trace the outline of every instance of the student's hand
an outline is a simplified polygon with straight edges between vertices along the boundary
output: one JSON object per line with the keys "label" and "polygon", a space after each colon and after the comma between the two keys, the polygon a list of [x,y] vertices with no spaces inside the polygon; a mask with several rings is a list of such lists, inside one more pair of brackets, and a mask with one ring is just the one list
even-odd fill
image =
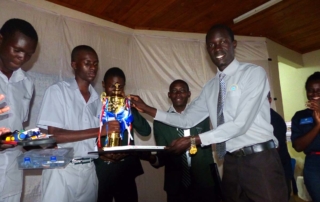
{"label": "student's hand", "polygon": [[101,154],[100,157],[102,160],[107,161],[114,163],[119,161],[126,157],[127,155],[128,157],[128,153],[107,153],[105,154]]}
{"label": "student's hand", "polygon": [[3,144],[1,140],[0,141],[0,151],[2,151],[9,148],[13,148],[14,146],[15,145],[9,144]]}
{"label": "student's hand", "polygon": [[[106,133],[112,134],[110,133],[115,132],[120,133],[120,125],[119,121],[115,120],[111,121],[109,121],[102,126],[101,136],[105,136],[108,134]],[[107,125],[108,127],[108,131],[107,130]]]}
{"label": "student's hand", "polygon": [[168,151],[175,154],[179,155],[185,152],[189,149],[191,144],[190,137],[183,137],[179,138],[173,141],[172,142],[168,148]]}
{"label": "student's hand", "polygon": [[11,132],[10,131],[8,128],[0,127],[0,136]]}
{"label": "student's hand", "polygon": [[316,99],[318,100],[309,100],[306,104],[306,106],[310,109],[314,111],[319,111],[320,113],[320,99]]}
{"label": "student's hand", "polygon": [[[0,114],[4,113],[10,110],[9,106],[5,106],[5,107],[0,108]],[[0,94],[0,101],[4,99],[6,97],[2,94]]]}
{"label": "student's hand", "polygon": [[137,95],[130,95],[129,98],[131,100],[132,106],[133,107],[137,109],[138,111],[143,113],[145,112],[144,109],[148,107],[142,99]]}

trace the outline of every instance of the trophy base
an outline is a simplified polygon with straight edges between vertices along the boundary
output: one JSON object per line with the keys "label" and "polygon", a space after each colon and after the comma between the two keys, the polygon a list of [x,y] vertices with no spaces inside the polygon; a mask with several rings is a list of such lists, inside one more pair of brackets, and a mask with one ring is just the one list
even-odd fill
{"label": "trophy base", "polygon": [[108,134],[108,144],[104,147],[113,147],[120,146],[121,144],[120,139],[121,141],[120,134],[120,133],[113,132],[110,134]]}

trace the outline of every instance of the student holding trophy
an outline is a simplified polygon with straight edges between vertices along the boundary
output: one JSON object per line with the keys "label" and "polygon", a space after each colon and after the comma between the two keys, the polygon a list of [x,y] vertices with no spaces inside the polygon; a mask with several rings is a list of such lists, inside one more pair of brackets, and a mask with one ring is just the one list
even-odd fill
{"label": "student holding trophy", "polygon": [[[117,146],[134,145],[133,134],[133,128],[142,136],[148,136],[151,132],[150,126],[146,120],[139,113],[135,108],[130,109],[130,105],[124,95],[124,90],[126,78],[123,72],[120,68],[114,67],[106,71],[102,85],[105,90],[101,97],[103,104],[101,116],[101,124],[113,120],[118,120],[120,125],[120,134],[112,131],[111,132],[106,139],[105,137],[98,138],[98,146],[105,147],[103,146],[110,147]],[[112,202],[114,197],[116,202],[134,202],[138,201],[137,186],[136,188],[135,178],[144,173],[138,156],[134,155],[129,155],[125,153],[108,153],[106,154],[101,154],[99,158],[95,160],[96,170],[99,182],[98,195],[98,201],[108,202]]]}

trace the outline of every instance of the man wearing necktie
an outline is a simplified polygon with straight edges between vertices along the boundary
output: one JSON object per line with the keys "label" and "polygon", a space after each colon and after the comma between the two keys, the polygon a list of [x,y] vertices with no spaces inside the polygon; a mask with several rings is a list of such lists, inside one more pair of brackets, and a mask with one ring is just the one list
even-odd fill
{"label": "man wearing necktie", "polygon": [[[167,202],[213,202],[217,201],[218,194],[216,193],[216,189],[210,169],[210,164],[213,164],[213,159],[211,145],[204,147],[198,146],[198,152],[193,155],[188,152],[190,151],[184,152],[180,155],[164,152],[149,156],[148,160],[154,168],[165,166],[165,176],[164,189],[167,194]],[[193,136],[210,130],[210,121],[208,117],[194,127],[187,129],[178,128],[162,123],[158,121],[154,121],[154,134],[157,146],[169,146],[171,142],[179,138]],[[170,113],[182,113],[187,107],[188,100],[191,95],[188,84],[182,80],[175,80],[170,84],[168,96],[172,103],[168,111]]]}
{"label": "man wearing necktie", "polygon": [[[267,99],[267,95],[270,90],[268,79],[266,73],[262,67],[252,64],[239,62],[235,57],[235,49],[237,44],[231,29],[224,25],[213,25],[206,34],[206,42],[207,50],[212,61],[216,65],[218,69],[217,75],[206,83],[200,95],[194,100],[190,104],[183,114],[170,114],[146,105],[139,96],[131,95],[133,107],[152,116],[157,120],[176,127],[187,128],[193,127],[209,115],[214,130],[202,133],[195,137],[196,144],[201,146],[213,144],[217,144],[218,149],[217,152],[219,157],[224,159],[222,185],[225,202],[234,201],[249,201],[280,202],[287,201],[287,189],[285,181],[284,172],[276,149],[278,142],[273,133],[273,129],[270,123],[270,107]],[[170,146],[169,151],[176,153],[182,153],[189,148],[193,139],[189,137],[185,137],[175,140]],[[223,85],[225,85],[225,92],[223,92]]]}

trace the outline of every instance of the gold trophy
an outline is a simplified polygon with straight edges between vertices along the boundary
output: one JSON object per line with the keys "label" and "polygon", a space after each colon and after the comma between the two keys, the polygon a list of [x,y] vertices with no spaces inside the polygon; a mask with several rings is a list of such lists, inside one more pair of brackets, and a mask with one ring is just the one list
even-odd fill
{"label": "gold trophy", "polygon": [[[103,102],[107,102],[106,107],[107,111],[110,112],[116,116],[117,116],[118,113],[125,109],[126,99],[123,94],[119,89],[119,83],[116,83],[115,86],[115,90],[113,90],[111,96],[107,96],[105,92],[104,91],[101,95],[101,101]],[[112,133],[107,135],[108,141],[107,145],[104,146],[106,147],[111,147],[120,146],[121,144],[121,140],[120,133],[118,132],[112,131],[110,132]]]}

